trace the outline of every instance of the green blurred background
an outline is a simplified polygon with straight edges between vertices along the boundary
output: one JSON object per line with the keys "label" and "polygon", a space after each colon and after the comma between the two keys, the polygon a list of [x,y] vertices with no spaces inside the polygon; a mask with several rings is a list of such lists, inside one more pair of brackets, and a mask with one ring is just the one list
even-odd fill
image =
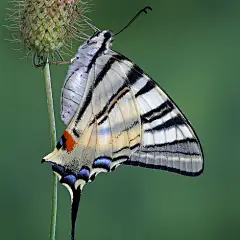
{"label": "green blurred background", "polygon": [[[77,239],[112,239],[117,240],[128,239],[211,240],[240,239],[240,156],[239,152],[240,120],[239,106],[240,102],[239,92],[240,82],[240,0],[148,0],[128,1],[92,0],[95,10],[88,15],[100,29],[120,30],[137,11],[146,5],[152,6],[154,10],[151,14],[139,18],[128,30],[116,37],[113,48],[125,55],[139,65],[156,80],[168,92],[190,119],[202,143],[205,156],[205,173],[197,178],[186,177],[167,172],[123,166],[113,173],[100,175],[95,182],[86,186],[82,197],[77,224]],[[50,141],[48,119],[43,73],[33,67],[31,61],[19,60],[24,54],[13,50],[16,46],[5,40],[11,36],[6,28],[0,26],[0,63],[1,149],[1,170],[0,179],[1,187],[0,210],[0,239],[8,239],[39,240],[48,239],[51,208],[51,196],[52,174],[50,166],[40,164],[41,158],[50,151]],[[57,225],[57,240],[69,240],[70,226],[70,198],[66,189],[59,185],[59,193]],[[59,111],[60,93],[68,66],[52,66],[52,76],[58,137],[63,132],[64,126],[60,119]],[[0,25],[8,24],[5,20],[6,8],[10,6],[8,0],[0,0]]]}

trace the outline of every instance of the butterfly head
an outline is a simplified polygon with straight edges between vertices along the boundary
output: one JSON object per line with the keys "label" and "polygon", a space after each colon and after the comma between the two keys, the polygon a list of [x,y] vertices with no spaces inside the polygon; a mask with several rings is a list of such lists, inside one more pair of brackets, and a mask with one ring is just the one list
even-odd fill
{"label": "butterfly head", "polygon": [[105,31],[96,31],[87,41],[87,45],[92,45],[96,44],[99,48],[100,47],[107,49],[111,47],[113,39],[114,39],[114,35],[111,31],[107,30],[103,30]]}

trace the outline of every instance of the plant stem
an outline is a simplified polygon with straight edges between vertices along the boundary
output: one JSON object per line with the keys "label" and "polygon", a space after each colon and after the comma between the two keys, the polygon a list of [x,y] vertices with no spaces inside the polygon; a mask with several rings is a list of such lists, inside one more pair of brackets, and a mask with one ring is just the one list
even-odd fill
{"label": "plant stem", "polygon": [[[48,111],[49,117],[49,121],[51,137],[51,144],[52,150],[56,145],[56,134],[55,121],[54,110],[52,94],[51,79],[50,70],[48,60],[44,68],[44,73],[46,89],[47,101]],[[55,240],[56,230],[56,226],[57,206],[57,185],[58,181],[57,177],[53,172],[53,182],[52,189],[53,187],[52,200],[52,211],[51,216],[50,235],[50,240]]]}

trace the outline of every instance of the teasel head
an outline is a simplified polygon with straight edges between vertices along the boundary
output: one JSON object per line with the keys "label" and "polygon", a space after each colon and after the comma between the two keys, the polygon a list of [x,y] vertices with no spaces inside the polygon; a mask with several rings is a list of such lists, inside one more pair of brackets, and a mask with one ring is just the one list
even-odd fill
{"label": "teasel head", "polygon": [[47,59],[62,59],[62,55],[69,53],[73,40],[85,40],[89,37],[86,33],[91,25],[87,22],[91,21],[85,15],[90,9],[89,3],[85,1],[75,0],[21,0],[23,1],[13,0],[14,5],[13,9],[9,9],[11,12],[8,17],[14,24],[8,27],[15,32],[12,35],[14,40],[23,43],[28,52],[27,56],[32,55],[33,57],[33,62],[36,67],[41,62],[43,62]]}

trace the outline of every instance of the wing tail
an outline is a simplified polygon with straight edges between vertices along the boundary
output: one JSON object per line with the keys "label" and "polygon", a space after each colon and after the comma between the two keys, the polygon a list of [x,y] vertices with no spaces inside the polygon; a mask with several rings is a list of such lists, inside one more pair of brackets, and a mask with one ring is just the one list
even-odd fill
{"label": "wing tail", "polygon": [[81,190],[79,187],[78,189],[73,191],[73,195],[71,209],[71,219],[72,223],[71,236],[71,240],[74,240],[75,238],[75,227],[77,216],[78,211],[79,207],[80,200],[81,196]]}

